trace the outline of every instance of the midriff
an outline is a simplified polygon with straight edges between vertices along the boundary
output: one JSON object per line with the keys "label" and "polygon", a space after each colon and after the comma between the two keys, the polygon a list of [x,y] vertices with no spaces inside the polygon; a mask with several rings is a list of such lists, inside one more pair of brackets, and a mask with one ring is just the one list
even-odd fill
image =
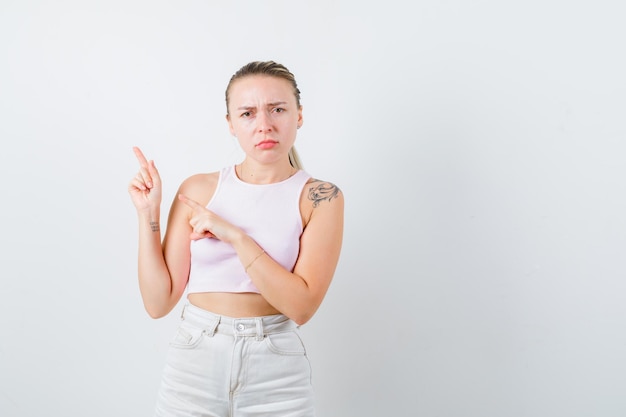
{"label": "midriff", "polygon": [[195,306],[216,314],[235,318],[254,317],[279,314],[281,313],[267,302],[261,294],[253,293],[192,293],[187,296],[189,302]]}

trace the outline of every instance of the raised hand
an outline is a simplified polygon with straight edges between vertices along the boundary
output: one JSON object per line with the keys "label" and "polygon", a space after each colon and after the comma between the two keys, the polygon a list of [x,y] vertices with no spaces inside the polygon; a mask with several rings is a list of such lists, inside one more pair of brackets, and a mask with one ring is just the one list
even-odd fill
{"label": "raised hand", "polygon": [[205,238],[216,238],[226,242],[230,242],[235,238],[237,233],[241,233],[241,229],[233,225],[195,201],[189,198],[183,194],[179,194],[178,199],[192,209],[192,215],[189,221],[193,231],[189,237],[193,240],[197,240]]}
{"label": "raised hand", "polygon": [[132,147],[139,163],[140,168],[137,174],[132,179],[129,184],[128,189],[132,201],[138,211],[157,209],[160,207],[162,195],[162,188],[161,179],[153,160],[148,161],[142,152],[138,147]]}

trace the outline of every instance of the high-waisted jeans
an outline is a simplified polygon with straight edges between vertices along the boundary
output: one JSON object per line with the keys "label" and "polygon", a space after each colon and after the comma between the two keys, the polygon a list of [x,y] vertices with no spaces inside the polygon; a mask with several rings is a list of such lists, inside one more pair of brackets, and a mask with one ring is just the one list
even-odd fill
{"label": "high-waisted jeans", "polygon": [[233,318],[220,316],[189,304],[183,308],[182,320],[169,350],[156,405],[156,416],[161,417],[228,417],[268,416],[277,417],[309,417],[314,415],[310,364],[296,324],[283,315],[276,315],[251,318]]}

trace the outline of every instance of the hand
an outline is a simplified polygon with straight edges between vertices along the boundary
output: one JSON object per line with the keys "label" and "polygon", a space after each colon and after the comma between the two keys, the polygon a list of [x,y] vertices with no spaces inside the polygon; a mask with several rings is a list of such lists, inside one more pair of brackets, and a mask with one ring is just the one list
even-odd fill
{"label": "hand", "polygon": [[128,189],[132,201],[138,211],[157,209],[160,207],[162,195],[162,186],[159,174],[153,161],[148,161],[138,147],[132,147],[141,168],[129,184]]}
{"label": "hand", "polygon": [[216,238],[225,242],[230,243],[236,237],[237,233],[241,233],[241,229],[233,225],[195,201],[180,193],[178,199],[192,209],[192,216],[189,222],[193,230],[190,236],[191,240],[197,240],[205,238]]}

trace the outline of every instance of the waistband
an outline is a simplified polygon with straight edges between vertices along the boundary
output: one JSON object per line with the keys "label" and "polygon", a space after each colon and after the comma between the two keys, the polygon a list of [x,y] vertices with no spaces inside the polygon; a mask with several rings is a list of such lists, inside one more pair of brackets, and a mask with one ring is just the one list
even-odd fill
{"label": "waistband", "polygon": [[188,303],[185,305],[181,314],[181,319],[195,326],[204,330],[207,335],[222,334],[243,337],[255,337],[261,341],[266,334],[279,333],[291,331],[298,327],[296,323],[287,317],[281,314],[256,317],[242,318],[235,318],[216,314]]}

